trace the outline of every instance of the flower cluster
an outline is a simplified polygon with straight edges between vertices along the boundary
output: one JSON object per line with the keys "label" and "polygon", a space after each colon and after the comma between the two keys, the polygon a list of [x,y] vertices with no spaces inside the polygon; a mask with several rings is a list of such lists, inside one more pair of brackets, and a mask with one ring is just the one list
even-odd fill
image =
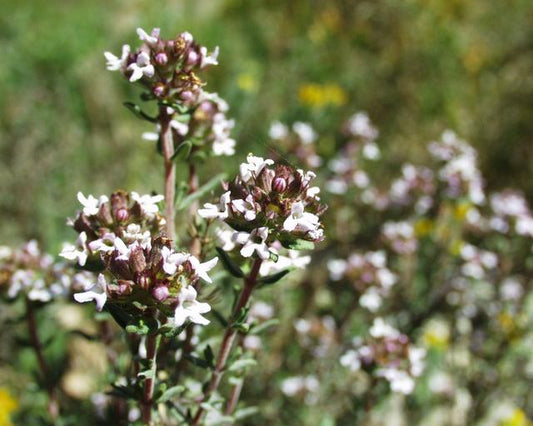
{"label": "flower cluster", "polygon": [[490,198],[490,205],[494,214],[490,219],[489,224],[491,228],[499,232],[506,233],[513,229],[520,236],[533,237],[533,218],[527,203],[522,194],[516,191],[508,190],[493,194]]}
{"label": "flower cluster", "polygon": [[356,338],[355,349],[348,350],[340,359],[341,364],[352,371],[357,371],[361,370],[370,371],[376,370],[377,377],[383,377],[389,382],[392,391],[407,394],[413,393],[415,385],[415,378],[421,375],[424,369],[425,350],[414,346],[409,342],[409,338],[388,324],[381,318],[376,318],[369,331],[370,337],[365,341]]}
{"label": "flower cluster", "polygon": [[6,292],[7,296],[12,299],[17,297],[21,294],[25,295],[29,300],[47,302],[59,297],[65,297],[70,293],[71,279],[67,272],[64,264],[55,264],[52,256],[41,251],[36,241],[32,240],[24,244],[19,249],[11,249],[7,247],[0,247],[0,289]]}
{"label": "flower cluster", "polygon": [[316,358],[323,358],[327,356],[335,346],[337,343],[337,329],[334,318],[330,316],[323,316],[325,317],[300,318],[294,321],[294,327],[297,333],[297,339],[299,344],[311,352]]}
{"label": "flower cluster", "polygon": [[391,288],[396,282],[397,278],[386,266],[387,261],[385,251],[370,251],[363,254],[358,253],[354,253],[349,256],[347,260],[339,259],[333,259],[328,262],[328,267],[331,279],[337,281],[343,279],[351,283],[360,294],[359,304],[372,312],[376,311],[381,307],[383,300],[388,294]]}
{"label": "flower cluster", "polygon": [[196,300],[197,292],[194,285],[200,278],[209,283],[213,282],[207,273],[218,261],[217,257],[203,264],[195,257],[187,253],[173,251],[171,241],[163,237],[157,237],[143,243],[135,241],[127,245],[118,237],[114,237],[112,248],[101,254],[107,269],[113,278],[109,284],[104,275],[100,273],[97,283],[86,291],[74,295],[75,300],[81,303],[94,300],[99,311],[107,301],[120,305],[127,311],[155,308],[166,317],[173,317],[174,326],[181,326],[187,319],[194,323],[204,325],[210,322],[201,315],[211,310],[207,303],[201,303]]}
{"label": "flower cluster", "polygon": [[386,244],[395,252],[399,254],[410,254],[415,252],[418,247],[418,241],[415,234],[415,230],[413,225],[406,221],[395,222],[389,221],[382,225],[382,236]]}
{"label": "flower cluster", "polygon": [[287,125],[275,120],[271,125],[269,131],[269,136],[276,144],[281,143],[285,152],[294,155],[297,159],[308,167],[313,168],[319,167],[322,163],[322,159],[316,152],[316,142],[318,135],[309,123],[301,122],[294,122],[290,130]]}
{"label": "flower cluster", "polygon": [[91,195],[85,197],[80,191],[77,198],[83,207],[75,219],[67,221],[79,234],[76,244],[65,244],[60,255],[69,260],[76,260],[80,266],[85,266],[88,260],[98,263],[100,259],[99,254],[114,250],[116,237],[127,244],[137,242],[143,247],[148,247],[152,235],[159,235],[165,222],[159,211],[158,203],[164,200],[163,196],[140,195],[135,192],[128,193],[123,191],[116,191],[109,197],[104,195],[96,198]]}
{"label": "flower cluster", "polygon": [[[224,184],[225,193],[220,197],[218,204],[207,203],[197,212],[202,218],[222,220],[234,230],[231,236],[232,241],[241,246],[240,252],[243,257],[250,257],[254,254],[265,260],[271,257],[271,247],[279,243],[286,248],[294,248],[298,241],[317,242],[323,240],[323,231],[319,217],[326,208],[318,203],[318,188],[309,186],[315,175],[311,172],[304,172],[283,164],[275,164],[272,160],[256,157],[250,154],[246,162],[240,165],[240,174],[232,182]],[[233,248],[228,244],[227,249]]]}
{"label": "flower cluster", "polygon": [[[193,143],[195,149],[210,143],[214,155],[234,155],[235,141],[229,136],[235,122],[226,118],[228,104],[215,93],[210,93],[203,90],[204,84],[196,73],[211,65],[216,65],[219,51],[218,47],[210,54],[207,48],[198,44],[188,32],[181,33],[175,39],[167,40],[161,38],[159,29],[154,29],[149,35],[139,27],[137,32],[143,45],[133,54],[129,45],[124,45],[120,59],[109,52],[105,52],[108,69],[112,71],[120,70],[130,82],[138,82],[148,90],[147,99],[156,99],[160,105],[167,105],[164,111],[168,118],[175,142],[176,148],[185,141]],[[157,124],[156,132],[147,132],[142,135],[145,140],[160,141],[161,125]]]}
{"label": "flower cluster", "polygon": [[446,186],[445,194],[452,198],[457,198],[461,196],[467,197],[475,204],[482,204],[485,200],[485,195],[483,189],[483,184],[481,174],[477,166],[477,153],[474,148],[464,141],[460,140],[454,132],[448,130],[443,133],[440,141],[430,143],[428,147],[430,154],[437,160],[444,162],[439,171],[439,178]]}

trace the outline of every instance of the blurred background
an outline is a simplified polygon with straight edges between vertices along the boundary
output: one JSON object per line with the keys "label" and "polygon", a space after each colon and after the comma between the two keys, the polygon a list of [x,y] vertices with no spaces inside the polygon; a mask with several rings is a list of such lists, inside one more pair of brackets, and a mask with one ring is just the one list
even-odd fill
{"label": "blurred background", "polygon": [[514,186],[532,194],[533,82],[533,2],[526,0],[469,1],[461,0],[330,0],[326,1],[282,0],[109,1],[97,0],[4,0],[0,17],[0,43],[3,59],[0,74],[0,139],[1,159],[0,232],[2,243],[14,244],[29,238],[38,238],[54,253],[61,241],[72,238],[71,230],[64,225],[66,217],[76,210],[76,192],[103,194],[118,188],[161,191],[160,166],[152,144],[141,139],[142,132],[151,130],[148,124],[134,120],[120,103],[138,99],[138,90],[117,75],[106,71],[103,51],[119,52],[123,42],[136,43],[135,27],[160,27],[165,38],[188,29],[203,45],[221,47],[220,66],[207,71],[208,90],[218,92],[231,106],[229,116],[235,118],[238,155],[226,161],[237,163],[250,151],[265,155],[268,127],[273,119],[311,121],[320,135],[317,151],[326,158],[334,152],[335,140],[330,136],[354,111],[365,110],[380,130],[379,145],[398,162],[423,160],[426,155],[425,144],[450,127],[479,150],[482,172],[492,189]]}

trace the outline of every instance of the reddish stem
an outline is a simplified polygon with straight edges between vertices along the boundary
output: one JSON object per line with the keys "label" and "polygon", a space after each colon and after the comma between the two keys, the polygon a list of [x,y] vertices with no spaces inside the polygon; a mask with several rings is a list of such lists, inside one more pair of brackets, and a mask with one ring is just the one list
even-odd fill
{"label": "reddish stem", "polygon": [[175,192],[176,170],[175,164],[172,158],[174,151],[174,142],[172,133],[172,129],[170,124],[171,118],[166,111],[166,107],[161,107],[159,117],[161,128],[161,140],[165,169],[165,207],[166,229],[167,237],[173,241],[175,238],[175,232],[174,228],[175,220],[175,210],[174,206],[175,200]]}
{"label": "reddish stem", "polygon": [[154,370],[154,376],[145,378],[143,393],[143,398],[141,406],[142,418],[147,425],[151,424],[151,418],[153,403],[153,397],[155,385],[155,374],[157,373],[156,366],[157,366],[156,361],[157,349],[159,336],[153,335],[148,335],[146,339],[146,349],[147,353],[146,358],[152,362],[151,366]]}
{"label": "reddish stem", "polygon": [[[217,389],[220,384],[227,361],[231,352],[234,340],[238,333],[238,330],[234,328],[234,321],[238,316],[242,308],[246,306],[250,298],[252,292],[255,287],[259,275],[259,271],[262,261],[261,259],[255,259],[251,272],[245,280],[244,285],[232,316],[232,321],[228,326],[224,335],[215,367],[209,385],[202,398],[201,402],[207,401],[213,392]],[[205,410],[200,405],[196,414],[191,424],[192,426],[199,425]]]}

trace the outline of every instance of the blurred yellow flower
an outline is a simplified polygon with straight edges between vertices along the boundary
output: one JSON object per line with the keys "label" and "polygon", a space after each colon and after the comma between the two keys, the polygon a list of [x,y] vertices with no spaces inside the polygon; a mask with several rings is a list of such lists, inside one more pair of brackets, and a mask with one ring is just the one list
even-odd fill
{"label": "blurred yellow flower", "polygon": [[339,106],[345,104],[347,101],[347,94],[340,86],[334,83],[328,83],[323,85],[311,83],[300,85],[299,92],[299,98],[302,104],[311,107],[321,108],[327,105]]}
{"label": "blurred yellow flower", "polygon": [[525,413],[521,409],[517,408],[513,410],[512,415],[501,421],[500,426],[531,426],[533,423],[527,418]]}
{"label": "blurred yellow flower", "polygon": [[0,388],[0,426],[10,426],[13,424],[10,419],[11,414],[18,409],[18,401],[11,396],[7,389],[3,388]]}
{"label": "blurred yellow flower", "polygon": [[257,89],[257,82],[253,75],[252,75],[248,73],[241,73],[237,78],[237,84],[240,89],[246,92],[255,92]]}
{"label": "blurred yellow flower", "polygon": [[414,226],[415,234],[418,237],[423,237],[429,235],[433,230],[434,226],[433,221],[427,218],[422,218],[416,222]]}
{"label": "blurred yellow flower", "polygon": [[450,334],[450,330],[448,324],[443,321],[437,320],[430,320],[428,324],[426,325],[423,336],[423,340],[426,346],[427,347],[442,350],[446,349],[449,345]]}
{"label": "blurred yellow flower", "polygon": [[463,202],[454,207],[453,214],[456,220],[460,221],[464,221],[471,207],[471,203]]}

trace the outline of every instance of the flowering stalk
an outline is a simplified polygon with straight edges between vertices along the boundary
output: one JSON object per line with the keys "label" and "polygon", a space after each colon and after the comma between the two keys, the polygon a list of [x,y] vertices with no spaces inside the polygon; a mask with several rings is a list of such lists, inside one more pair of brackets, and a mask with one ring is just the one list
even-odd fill
{"label": "flowering stalk", "polygon": [[38,336],[36,322],[32,302],[29,298],[26,298],[26,314],[30,338],[31,343],[36,355],[40,371],[49,397],[48,412],[54,423],[59,414],[59,407],[55,395],[55,391],[53,386],[49,380],[49,369],[44,357],[42,350],[42,345]]}
{"label": "flowering stalk", "polygon": [[157,351],[161,337],[161,335],[148,335],[146,339],[146,358],[148,361],[150,370],[151,370],[150,374],[146,379],[144,383],[143,396],[141,407],[143,421],[147,424],[151,424],[151,415],[154,401],[153,398],[155,383],[155,378],[157,371],[157,364],[156,360],[157,356]]}
{"label": "flowering stalk", "polygon": [[175,210],[174,206],[176,173],[175,163],[172,158],[174,151],[174,143],[172,133],[172,129],[170,124],[171,118],[166,111],[166,107],[161,107],[159,117],[161,128],[162,149],[164,157],[165,177],[165,206],[166,232],[169,239],[175,240],[175,219]]}
{"label": "flowering stalk", "polygon": [[[230,416],[234,411],[239,400],[242,390],[244,382],[244,379],[242,379],[232,385],[232,386],[226,407],[225,414]],[[243,348],[244,334],[240,333],[239,338],[238,347]]]}
{"label": "flowering stalk", "polygon": [[[262,263],[262,259],[258,258],[254,262],[250,273],[245,279],[243,288],[233,312],[232,321],[228,326],[224,335],[215,367],[208,387],[204,394],[200,403],[207,401],[220,384],[226,364],[232,349],[233,343],[239,331],[235,327],[235,321],[238,317],[242,309],[246,307],[248,303],[253,290],[256,286],[259,275],[259,271]],[[200,404],[198,410],[192,422],[192,426],[200,424],[204,411],[205,410]]]}

